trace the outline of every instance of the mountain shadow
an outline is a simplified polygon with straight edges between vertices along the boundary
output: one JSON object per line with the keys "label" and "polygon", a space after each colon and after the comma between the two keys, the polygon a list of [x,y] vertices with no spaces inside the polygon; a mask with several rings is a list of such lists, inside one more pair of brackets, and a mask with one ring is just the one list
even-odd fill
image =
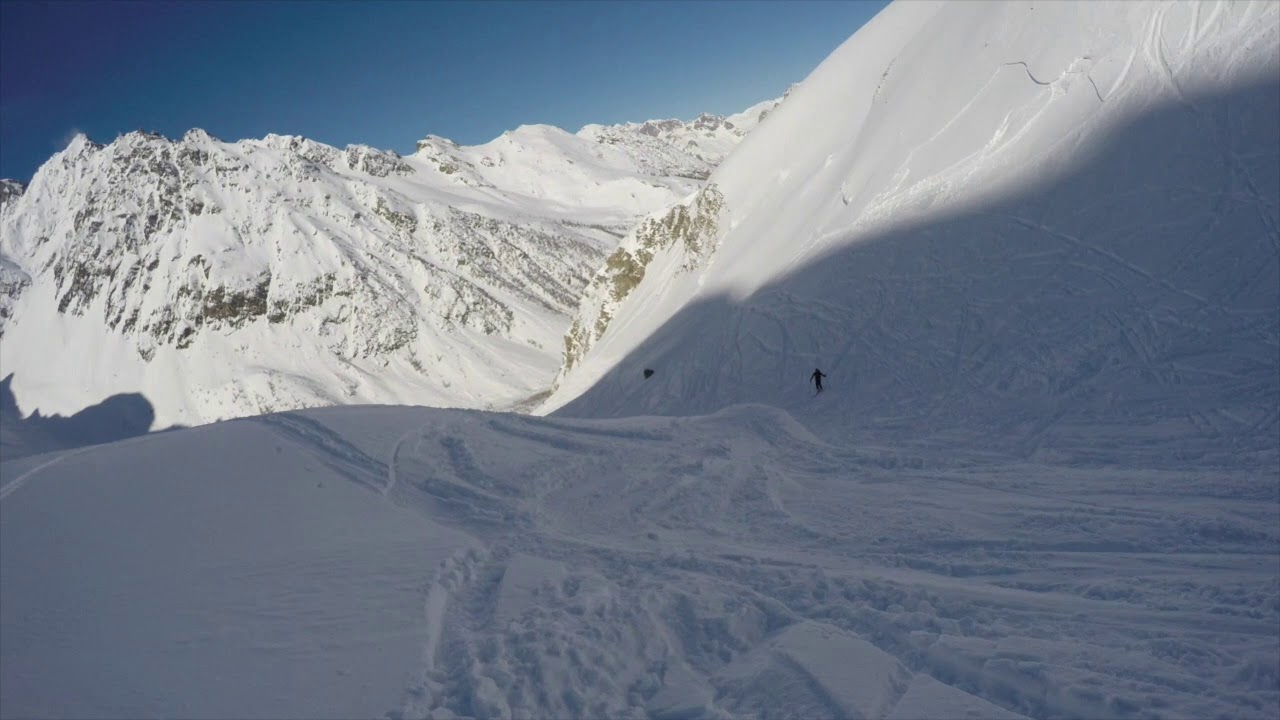
{"label": "mountain shadow", "polygon": [[155,418],[153,405],[140,393],[121,394],[109,397],[98,404],[84,409],[71,416],[41,416],[37,411],[27,418],[22,418],[11,388],[13,373],[0,380],[0,461],[8,461],[31,455],[111,442],[148,433]]}
{"label": "mountain shadow", "polygon": [[[701,415],[736,403],[763,403],[785,408],[817,434],[833,442],[934,446],[1087,465],[1120,463],[1140,466],[1235,465],[1276,468],[1280,462],[1280,86],[1273,75],[1257,83],[1149,108],[1081,149],[1072,167],[978,204],[848,242],[740,300],[721,295],[688,304],[556,416]],[[816,397],[805,381],[816,366],[827,373],[825,392]],[[645,381],[645,367],[659,371]]]}

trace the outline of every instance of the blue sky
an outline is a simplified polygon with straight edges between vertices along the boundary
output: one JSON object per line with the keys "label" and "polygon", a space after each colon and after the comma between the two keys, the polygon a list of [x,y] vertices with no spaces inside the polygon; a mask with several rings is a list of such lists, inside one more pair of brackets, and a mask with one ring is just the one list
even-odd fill
{"label": "blue sky", "polygon": [[316,2],[288,1],[141,2],[0,0],[0,176],[25,180],[79,130],[104,143],[129,130],[144,129],[175,137],[196,126],[228,141],[273,133],[302,135],[340,146],[357,142],[408,153],[419,138],[432,133],[466,144],[483,143],[520,124],[547,123],[575,131],[584,124],[671,117],[689,119],[704,111],[728,114],[779,94],[807,73],[884,6],[885,2],[701,0],[566,2]]}

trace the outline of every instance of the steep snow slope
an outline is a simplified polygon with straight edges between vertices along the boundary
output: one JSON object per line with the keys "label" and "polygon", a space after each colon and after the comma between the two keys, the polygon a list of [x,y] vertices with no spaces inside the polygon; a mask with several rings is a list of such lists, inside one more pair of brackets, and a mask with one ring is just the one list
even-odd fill
{"label": "steep snow slope", "polygon": [[948,448],[915,454],[868,444],[828,445],[774,407],[738,406],[707,417],[570,420],[472,411],[382,407],[337,407],[231,421],[0,465],[0,715],[7,717],[463,717],[842,718],[1193,717],[1274,718],[1280,709],[1280,497],[1248,471],[1125,470],[1109,472],[1103,485],[1091,469],[960,458]]}
{"label": "steep snow slope", "polygon": [[[1117,446],[1143,449],[1143,462],[1254,462],[1275,469],[1280,416],[1280,244],[1277,233],[1280,198],[1280,5],[1273,3],[894,3],[835,52],[718,168],[699,197],[636,228],[593,281],[566,342],[566,366],[545,409],[580,416],[701,413],[745,401],[785,407],[827,438],[876,437],[896,443],[933,441],[1106,462]],[[816,399],[804,383],[816,365],[829,374],[826,393]]]}
{"label": "steep snow slope", "polygon": [[[158,424],[193,423],[279,409],[337,403],[387,401],[478,407],[509,407],[547,387],[555,371],[561,336],[586,280],[636,217],[688,195],[753,123],[701,118],[665,140],[628,125],[577,135],[546,126],[522,127],[482,146],[464,147],[429,136],[411,158],[355,145],[342,150],[302,138],[277,136],[226,144],[196,129],[177,141],[137,131],[101,147],[80,136],[41,168],[28,188],[11,182],[0,186],[0,360],[23,410],[69,415],[112,394],[140,392],[155,405]],[[671,138],[711,135],[712,150],[693,152]]]}

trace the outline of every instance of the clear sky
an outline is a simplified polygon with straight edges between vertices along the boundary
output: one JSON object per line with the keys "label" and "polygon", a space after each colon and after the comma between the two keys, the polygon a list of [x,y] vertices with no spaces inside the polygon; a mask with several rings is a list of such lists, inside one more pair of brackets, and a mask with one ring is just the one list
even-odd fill
{"label": "clear sky", "polygon": [[441,135],[463,144],[483,143],[521,124],[548,123],[574,132],[583,125],[673,117],[691,119],[702,111],[728,114],[785,92],[886,4],[882,2],[733,0],[454,2],[237,1],[175,2],[0,0],[0,176],[25,180],[79,130],[100,143],[137,128],[175,137],[196,126],[228,141],[273,133],[302,135],[339,146],[357,142],[408,154],[425,134]]}

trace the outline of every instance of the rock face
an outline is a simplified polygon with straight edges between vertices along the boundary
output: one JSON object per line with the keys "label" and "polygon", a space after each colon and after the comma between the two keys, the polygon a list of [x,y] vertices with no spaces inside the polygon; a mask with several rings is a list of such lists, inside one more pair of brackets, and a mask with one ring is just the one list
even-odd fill
{"label": "rock face", "polygon": [[104,147],[80,135],[41,168],[28,187],[8,180],[0,184],[0,361],[23,411],[70,414],[116,393],[140,392],[156,406],[157,423],[195,423],[304,406],[352,402],[387,402],[494,408],[510,407],[548,387],[561,359],[557,349],[584,287],[625,233],[642,217],[698,192],[721,152],[688,150],[691,132],[726,148],[744,135],[727,120],[706,117],[653,134],[649,124],[587,128],[577,136],[549,126],[524,126],[482,146],[466,147],[429,135],[408,158],[356,144],[343,150],[300,137],[276,135],[228,144],[196,129],[176,141],[146,132],[129,133]]}
{"label": "rock face", "polygon": [[14,180],[4,179],[0,181],[0,216],[4,213],[6,208],[10,206],[10,203],[20,197],[25,189],[23,184]]}
{"label": "rock face", "polygon": [[562,371],[569,372],[608,328],[615,312],[643,280],[656,255],[670,250],[679,260],[671,266],[673,277],[695,270],[710,254],[717,235],[725,199],[715,184],[710,184],[686,202],[651,216],[640,223],[608,258],[604,266],[594,277],[565,338]]}
{"label": "rock face", "polygon": [[[3,338],[5,325],[13,313],[13,305],[26,287],[30,286],[30,277],[19,267],[4,256],[0,250],[0,338]],[[23,184],[13,180],[0,180],[0,224],[6,218],[26,188]]]}

